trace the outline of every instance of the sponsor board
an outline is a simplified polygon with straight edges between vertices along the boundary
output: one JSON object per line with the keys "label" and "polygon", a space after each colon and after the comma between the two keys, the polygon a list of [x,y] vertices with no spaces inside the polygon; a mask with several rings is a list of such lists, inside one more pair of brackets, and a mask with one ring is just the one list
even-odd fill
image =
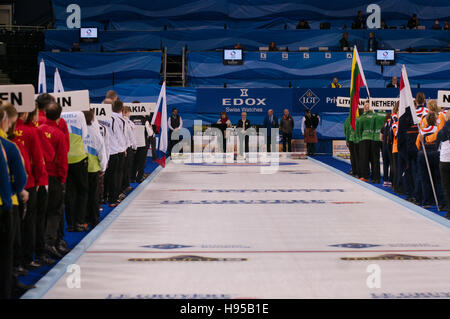
{"label": "sponsor board", "polygon": [[207,88],[200,88],[196,90],[197,102],[197,113],[218,113],[222,111],[233,113],[239,113],[243,112],[252,113],[259,113],[265,115],[268,109],[273,109],[275,113],[282,113],[285,108],[290,109],[292,104],[292,94],[289,88],[284,89],[244,88],[240,89],[228,88],[219,89]]}
{"label": "sponsor board", "polygon": [[303,107],[310,110],[314,108],[320,101],[320,99],[312,90],[308,89],[298,100]]}
{"label": "sponsor board", "polygon": [[450,260],[450,256],[419,256],[415,255],[395,254],[385,254],[383,255],[376,256],[370,257],[343,257],[339,258],[342,260],[349,261],[371,261],[375,260],[396,261],[402,261],[411,260],[420,261],[443,260]]}
{"label": "sponsor board", "polygon": [[350,152],[348,148],[345,140],[333,140],[332,146],[333,148],[333,156],[335,156],[343,158],[350,158]]}
{"label": "sponsor board", "polygon": [[23,85],[0,85],[0,99],[4,101],[8,101],[15,106],[18,112],[32,112],[36,108],[35,101],[34,86],[30,84]]}
{"label": "sponsor board", "polygon": [[127,261],[136,262],[236,262],[247,261],[247,258],[227,258],[209,257],[190,255],[181,255],[177,256],[168,257],[160,258],[131,258]]}

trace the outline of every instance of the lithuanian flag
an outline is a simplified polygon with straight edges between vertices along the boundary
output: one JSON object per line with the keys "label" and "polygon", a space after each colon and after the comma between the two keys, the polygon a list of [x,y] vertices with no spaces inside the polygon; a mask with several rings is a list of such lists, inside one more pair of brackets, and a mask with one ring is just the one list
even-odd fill
{"label": "lithuanian flag", "polygon": [[355,45],[353,53],[352,66],[351,76],[350,97],[350,115],[352,129],[355,130],[356,118],[359,117],[359,92],[361,87],[365,86],[367,89],[368,95],[369,93],[366,81],[356,46]]}

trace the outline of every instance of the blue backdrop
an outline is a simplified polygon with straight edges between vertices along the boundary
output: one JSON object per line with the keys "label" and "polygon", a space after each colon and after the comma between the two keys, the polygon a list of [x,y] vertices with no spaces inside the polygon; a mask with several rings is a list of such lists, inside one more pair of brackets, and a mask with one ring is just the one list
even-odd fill
{"label": "blue backdrop", "polygon": [[259,28],[278,28],[286,23],[293,28],[300,18],[314,21],[327,20],[332,21],[334,25],[341,25],[345,23],[350,26],[349,22],[356,16],[357,10],[365,10],[369,4],[374,3],[380,5],[382,12],[382,18],[388,20],[403,20],[403,25],[414,12],[427,23],[435,19],[446,20],[450,18],[450,3],[446,0],[425,1],[421,0],[363,0],[356,2],[352,0],[330,1],[305,0],[301,1],[289,0],[282,0],[278,1],[268,0],[178,0],[167,1],[156,0],[152,1],[140,0],[53,0],[56,28],[66,28],[66,20],[69,15],[65,10],[69,4],[80,4],[83,26],[97,26],[126,30],[144,30],[160,28],[164,25],[173,28],[223,28],[224,22],[232,28],[252,29]]}
{"label": "blue backdrop", "polygon": [[[267,52],[265,59],[261,58],[261,52],[245,52],[243,65],[222,65],[222,52],[190,52],[187,57],[188,63],[188,81],[190,85],[200,87],[219,86],[223,87],[224,83],[229,87],[288,87],[290,80],[293,87],[329,87],[334,76],[338,77],[340,83],[344,86],[349,87],[352,57],[343,52],[335,52],[329,53],[329,59],[324,52],[309,52],[309,58],[304,58],[304,53],[294,52],[289,53],[287,59],[283,59],[283,52]],[[450,52],[446,53],[435,53],[397,54],[396,65],[383,67],[383,73],[380,66],[375,64],[375,53],[359,53],[369,87],[378,88],[384,88],[393,76],[399,76],[401,72],[401,65],[406,64],[411,85],[416,86],[419,82],[421,87],[450,88]]]}
{"label": "blue backdrop", "polygon": [[[325,46],[332,50],[340,50],[339,41],[342,36],[343,30],[252,30],[248,29],[240,30],[212,30],[207,31],[201,30],[169,31],[99,31],[99,43],[81,43],[82,51],[122,51],[159,49],[167,46],[169,54],[181,54],[184,45],[191,51],[205,51],[232,47],[239,42],[249,51],[256,51],[262,46],[267,46],[272,40],[279,46],[287,46],[290,51],[298,51],[299,47],[308,47],[315,49]],[[420,49],[443,48],[447,47],[450,41],[450,31],[438,30],[375,30],[379,45],[384,44],[385,48],[393,48],[403,50],[410,48]],[[63,51],[69,51],[74,42],[79,42],[79,32],[75,30],[47,30],[45,40],[46,50],[59,49]],[[367,49],[368,30],[348,30],[350,45],[357,45],[361,52]]]}
{"label": "blue backdrop", "polygon": [[65,90],[79,90],[88,89],[94,101],[100,101],[104,98],[106,91],[118,85],[156,85],[160,82],[161,52],[155,52],[113,53],[87,53],[81,52],[73,53],[63,52],[59,53],[45,52],[39,54],[38,60],[44,59],[46,66],[47,88],[50,93],[53,89],[53,85],[55,68],[58,68]]}

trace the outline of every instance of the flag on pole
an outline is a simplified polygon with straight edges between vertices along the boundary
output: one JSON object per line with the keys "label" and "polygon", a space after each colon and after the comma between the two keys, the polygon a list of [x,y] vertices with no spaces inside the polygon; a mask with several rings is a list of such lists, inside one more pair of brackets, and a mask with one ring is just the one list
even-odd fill
{"label": "flag on pole", "polygon": [[157,103],[155,112],[151,124],[156,126],[156,130],[160,135],[158,150],[159,151],[158,158],[156,162],[163,167],[165,167],[166,160],[166,156],[168,145],[168,129],[167,110],[166,87],[166,82],[164,82],[161,88]]}
{"label": "flag on pole", "polygon": [[[403,65],[401,70],[400,91],[399,99],[398,132],[397,134],[398,138],[398,143],[397,141],[399,155],[407,156],[408,148],[408,141],[411,140],[415,141],[418,133],[419,133],[417,126],[420,120],[417,116],[413,98],[409,82],[405,65]],[[408,139],[408,132],[410,132],[411,137]],[[415,148],[415,145],[412,147]]]}
{"label": "flag on pole", "polygon": [[56,68],[54,76],[54,91],[52,92],[57,93],[64,92],[64,88],[61,79],[58,69],[59,68]]}
{"label": "flag on pole", "polygon": [[361,87],[365,86],[367,90],[368,95],[370,98],[370,95],[366,80],[356,46],[355,46],[353,51],[352,68],[351,75],[350,98],[350,112],[349,117],[350,115],[352,129],[355,130],[356,118],[359,117],[359,92]]}
{"label": "flag on pole", "polygon": [[45,64],[43,59],[41,59],[40,64],[39,74],[38,83],[38,94],[47,93],[46,80],[46,73]]}
{"label": "flag on pole", "polygon": [[406,69],[405,65],[403,64],[401,74],[400,88],[399,109],[399,120],[409,112],[414,124],[418,124],[420,120],[417,116],[415,109],[414,102]]}

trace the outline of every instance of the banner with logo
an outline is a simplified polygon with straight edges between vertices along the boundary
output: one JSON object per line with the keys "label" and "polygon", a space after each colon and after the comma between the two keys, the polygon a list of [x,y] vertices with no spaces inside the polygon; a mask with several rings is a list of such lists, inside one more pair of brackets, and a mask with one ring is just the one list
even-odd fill
{"label": "banner with logo", "polygon": [[23,85],[0,85],[0,99],[3,101],[7,101],[14,105],[18,112],[32,112],[36,108],[35,101],[35,90],[33,85],[29,84],[25,84]]}
{"label": "banner with logo", "polygon": [[345,140],[333,140],[332,147],[333,145],[333,153],[332,153],[334,157],[339,157],[345,159],[349,159],[350,157],[350,153]]}
{"label": "banner with logo", "polygon": [[196,90],[197,96],[197,102],[196,113],[219,113],[223,111],[233,114],[239,114],[242,112],[261,114],[266,114],[268,109],[273,109],[275,113],[282,113],[285,108],[292,109],[292,89],[287,89],[271,88],[267,89],[263,88],[245,88],[241,89],[227,88],[220,89],[208,88],[200,88]]}
{"label": "banner with logo", "polygon": [[[343,113],[348,113],[349,103],[349,88],[334,89],[330,88],[321,88],[317,89],[303,88],[295,88],[293,91],[293,104],[292,109],[293,113],[304,113],[305,109],[309,109],[315,113],[336,112]],[[374,89],[370,89],[371,99],[371,106],[375,109],[381,110],[392,109],[399,96],[399,88],[376,88]],[[412,88],[414,97],[419,91],[424,92],[427,99],[435,99],[437,96],[437,89],[423,88]],[[360,99],[361,107],[367,98],[367,93],[362,89]]]}

